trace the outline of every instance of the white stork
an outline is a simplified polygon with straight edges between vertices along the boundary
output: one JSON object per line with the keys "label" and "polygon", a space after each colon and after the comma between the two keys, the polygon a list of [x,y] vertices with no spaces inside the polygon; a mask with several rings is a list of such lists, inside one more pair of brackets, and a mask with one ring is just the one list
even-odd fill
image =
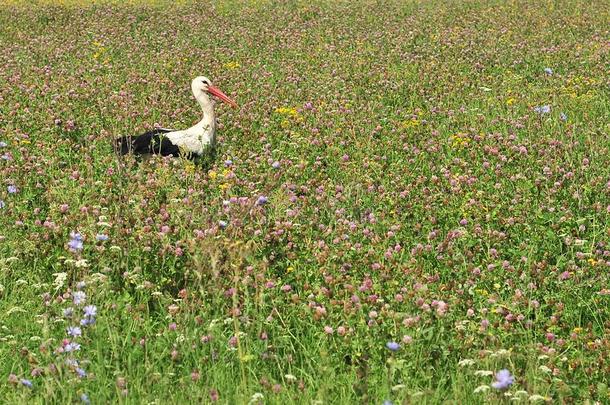
{"label": "white stork", "polygon": [[208,147],[215,147],[215,130],[216,124],[214,108],[215,101],[209,95],[214,96],[236,108],[237,104],[219,89],[213,85],[209,79],[203,76],[198,76],[191,82],[191,88],[194,96],[203,110],[203,117],[196,125],[184,130],[174,130],[162,128],[158,128],[137,136],[127,136],[116,139],[117,150],[123,155],[132,152],[136,154],[159,154],[165,156],[179,156],[181,152],[189,156],[201,156]]}

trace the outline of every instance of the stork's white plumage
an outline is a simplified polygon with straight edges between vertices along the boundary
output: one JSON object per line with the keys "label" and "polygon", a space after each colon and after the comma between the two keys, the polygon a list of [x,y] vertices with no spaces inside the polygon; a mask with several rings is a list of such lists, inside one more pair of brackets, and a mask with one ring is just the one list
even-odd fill
{"label": "stork's white plumage", "polygon": [[135,137],[127,136],[117,139],[117,148],[123,155],[132,152],[136,154],[160,154],[164,156],[178,156],[182,153],[193,156],[201,156],[207,148],[215,146],[215,137],[216,121],[214,109],[215,101],[211,98],[211,94],[234,107],[238,107],[236,103],[211,83],[209,79],[203,76],[198,76],[191,82],[191,89],[203,112],[203,117],[196,125],[184,130],[174,130],[162,128],[158,128]]}

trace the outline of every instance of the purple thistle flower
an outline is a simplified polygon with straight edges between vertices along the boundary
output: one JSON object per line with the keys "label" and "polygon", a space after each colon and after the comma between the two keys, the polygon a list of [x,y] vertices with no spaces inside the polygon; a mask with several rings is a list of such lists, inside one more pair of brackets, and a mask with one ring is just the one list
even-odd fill
{"label": "purple thistle flower", "polygon": [[83,249],[83,238],[81,234],[76,232],[72,232],[70,235],[71,239],[68,243],[69,250],[74,252],[79,251]]}
{"label": "purple thistle flower", "polygon": [[400,347],[399,343],[391,341],[391,342],[386,343],[386,346],[389,350],[394,352],[399,350],[400,348]]}
{"label": "purple thistle flower", "polygon": [[33,382],[32,384],[31,380],[25,379],[21,379],[20,382],[22,385],[28,388],[33,388]]}
{"label": "purple thistle flower", "polygon": [[500,390],[505,390],[509,388],[514,382],[514,378],[511,374],[509,370],[505,369],[501,369],[503,370],[498,371],[495,376],[496,380],[492,385],[493,388]]}
{"label": "purple thistle flower", "polygon": [[82,331],[80,327],[76,326],[71,326],[67,328],[67,334],[73,337],[77,337],[82,335]]}
{"label": "purple thistle flower", "polygon": [[12,194],[17,193],[18,190],[16,186],[12,185],[9,185],[7,188],[8,193]]}
{"label": "purple thistle flower", "polygon": [[256,205],[262,206],[268,202],[268,197],[262,195],[260,196],[259,196],[256,202]]}
{"label": "purple thistle flower", "polygon": [[73,301],[75,305],[81,305],[85,302],[86,298],[86,294],[82,291],[77,291],[72,293]]}

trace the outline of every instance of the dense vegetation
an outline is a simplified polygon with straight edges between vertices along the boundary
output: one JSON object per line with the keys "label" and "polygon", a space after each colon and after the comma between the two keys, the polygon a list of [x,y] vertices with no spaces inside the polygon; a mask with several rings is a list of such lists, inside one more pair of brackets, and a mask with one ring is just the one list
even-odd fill
{"label": "dense vegetation", "polygon": [[[259,1],[180,2],[0,3],[0,379],[0,397],[8,403],[211,403],[469,403],[498,402],[607,403],[610,368],[610,9],[607,1]],[[194,164],[188,160],[116,158],[111,139],[161,126],[179,128],[191,126],[201,114],[190,94],[190,79],[203,73],[241,105],[237,111],[218,104],[220,146],[216,158]]]}

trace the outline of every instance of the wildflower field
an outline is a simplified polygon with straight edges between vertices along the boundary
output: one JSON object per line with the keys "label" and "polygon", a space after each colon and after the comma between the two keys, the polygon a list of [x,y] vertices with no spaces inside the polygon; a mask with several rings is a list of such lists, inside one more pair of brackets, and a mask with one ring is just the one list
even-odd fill
{"label": "wildflower field", "polygon": [[[394,0],[380,1],[298,1],[128,2],[42,1],[35,3],[0,0],[0,398],[2,403],[269,404],[610,403],[610,8],[607,1]],[[117,136],[141,133],[154,127],[188,128],[201,114],[190,92],[190,79],[204,74],[241,105],[237,110],[217,103],[219,145],[216,155],[200,163],[182,159],[117,157],[112,145]]]}

